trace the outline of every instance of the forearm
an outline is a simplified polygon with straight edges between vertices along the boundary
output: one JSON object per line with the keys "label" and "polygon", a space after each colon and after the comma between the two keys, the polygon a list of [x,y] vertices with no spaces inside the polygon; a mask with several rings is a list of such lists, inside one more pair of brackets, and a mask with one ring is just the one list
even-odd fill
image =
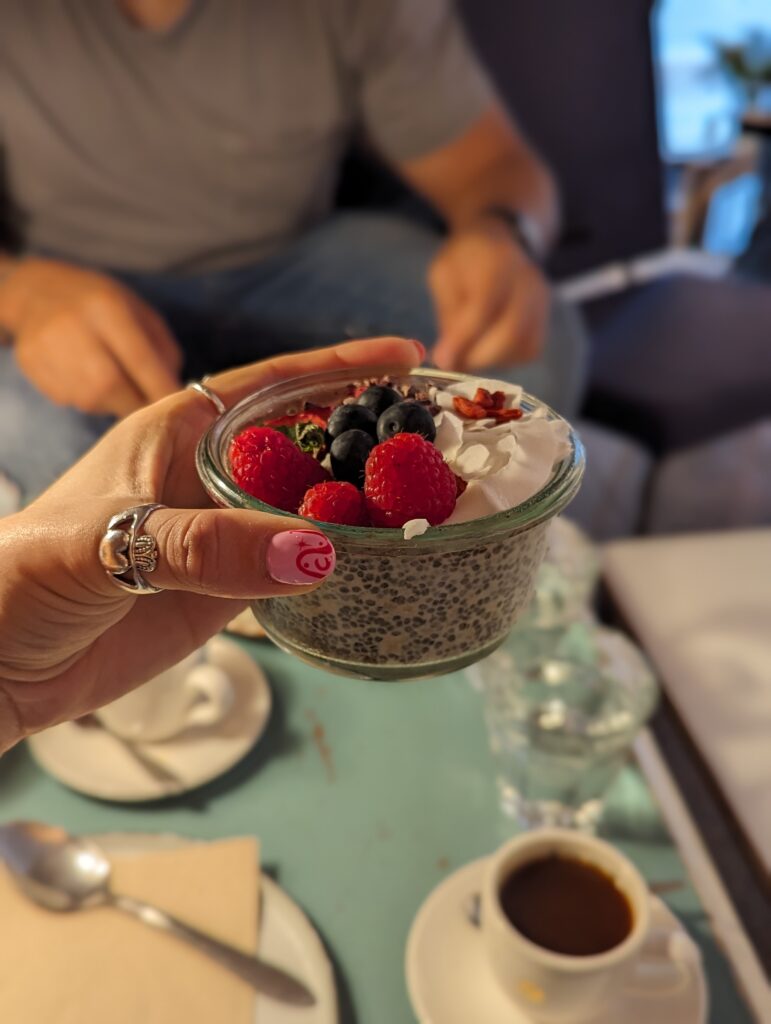
{"label": "forearm", "polygon": [[486,211],[496,207],[503,207],[527,215],[537,226],[542,243],[542,255],[549,251],[558,233],[560,216],[557,189],[551,172],[531,152],[503,155],[499,159],[480,169],[467,187],[448,197],[443,212],[449,224],[455,229],[461,229],[473,223]]}
{"label": "forearm", "polygon": [[442,148],[417,159],[405,162],[398,168],[406,180],[432,203],[454,229],[461,229],[471,224],[489,208],[502,206],[530,218],[535,224],[542,239],[542,256],[557,236],[560,218],[558,190],[552,173],[503,111],[497,105],[482,115],[463,136]]}

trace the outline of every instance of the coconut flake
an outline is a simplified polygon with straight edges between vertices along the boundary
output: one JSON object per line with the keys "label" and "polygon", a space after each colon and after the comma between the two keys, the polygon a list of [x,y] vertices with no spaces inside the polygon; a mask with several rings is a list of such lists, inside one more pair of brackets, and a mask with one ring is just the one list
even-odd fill
{"label": "coconut flake", "polygon": [[429,392],[430,401],[441,409],[450,410],[454,410],[453,396],[447,392],[434,389],[433,394]]}
{"label": "coconut flake", "polygon": [[448,462],[457,456],[463,439],[464,427],[462,420],[457,416],[448,411],[441,411],[434,419],[437,432],[434,443]]}
{"label": "coconut flake", "polygon": [[454,462],[454,471],[467,481],[479,476],[483,476],[488,472],[491,455],[490,449],[482,444],[473,444],[464,448],[457,456]]}
{"label": "coconut flake", "polygon": [[402,527],[404,539],[409,540],[415,537],[423,535],[426,532],[430,525],[429,521],[424,518],[418,518],[407,521]]}
{"label": "coconut flake", "polygon": [[449,525],[471,521],[480,518],[502,511],[509,507],[488,484],[488,479],[472,481],[457,501],[454,510],[442,525]]}
{"label": "coconut flake", "polygon": [[[434,387],[430,388],[431,400],[440,410],[435,417],[437,432],[435,444],[454,473],[468,483],[466,490],[458,499],[453,513],[445,522],[449,524],[464,522],[513,508],[532,497],[548,483],[556,464],[569,453],[569,426],[564,420],[552,418],[543,406],[524,414],[520,419],[497,423],[494,418],[467,420],[456,413],[452,404],[454,397],[459,395],[472,400],[479,387],[491,392],[504,391],[506,408],[519,407],[523,389],[519,385],[479,378],[451,384],[444,390]],[[419,536],[411,528],[409,534],[405,525],[405,536]]]}

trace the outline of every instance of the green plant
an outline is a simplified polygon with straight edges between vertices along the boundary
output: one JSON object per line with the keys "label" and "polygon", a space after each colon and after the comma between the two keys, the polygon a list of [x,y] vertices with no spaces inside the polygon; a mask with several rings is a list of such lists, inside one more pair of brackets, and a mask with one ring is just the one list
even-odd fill
{"label": "green plant", "polygon": [[761,30],[750,34],[744,43],[731,43],[716,41],[714,45],[718,66],[739,85],[746,90],[750,99],[754,99],[762,88],[771,85],[771,35],[765,35]]}

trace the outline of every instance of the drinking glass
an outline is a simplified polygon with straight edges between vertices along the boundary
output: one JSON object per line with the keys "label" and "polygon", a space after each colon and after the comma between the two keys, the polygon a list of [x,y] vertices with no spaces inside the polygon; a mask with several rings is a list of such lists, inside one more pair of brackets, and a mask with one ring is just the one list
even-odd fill
{"label": "drinking glass", "polygon": [[656,683],[643,655],[624,635],[588,621],[548,629],[514,630],[502,647],[473,668],[481,694],[491,750],[493,754],[502,810],[525,827],[552,825],[592,830],[602,814],[604,795],[625,762],[634,737],[653,712],[659,695]]}
{"label": "drinking glass", "polygon": [[573,622],[592,618],[591,605],[600,570],[600,562],[596,546],[578,526],[565,516],[558,516],[549,523],[547,530],[547,551],[536,578],[535,590],[531,604],[517,620],[517,629],[521,633],[535,629],[553,629],[560,626],[567,626]]}

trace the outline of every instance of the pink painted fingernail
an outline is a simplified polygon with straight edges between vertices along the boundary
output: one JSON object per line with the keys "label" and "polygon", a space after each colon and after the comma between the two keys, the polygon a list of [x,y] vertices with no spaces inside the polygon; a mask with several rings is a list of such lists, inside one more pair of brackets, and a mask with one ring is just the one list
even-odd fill
{"label": "pink painted fingernail", "polygon": [[266,559],[268,572],[272,578],[278,582],[295,585],[307,585],[325,578],[334,570],[336,562],[335,550],[328,538],[319,532],[310,530],[291,530],[275,534],[268,546]]}
{"label": "pink painted fingernail", "polygon": [[425,357],[426,353],[426,347],[419,340],[415,339],[410,339],[417,350],[418,358],[418,362],[421,363]]}

